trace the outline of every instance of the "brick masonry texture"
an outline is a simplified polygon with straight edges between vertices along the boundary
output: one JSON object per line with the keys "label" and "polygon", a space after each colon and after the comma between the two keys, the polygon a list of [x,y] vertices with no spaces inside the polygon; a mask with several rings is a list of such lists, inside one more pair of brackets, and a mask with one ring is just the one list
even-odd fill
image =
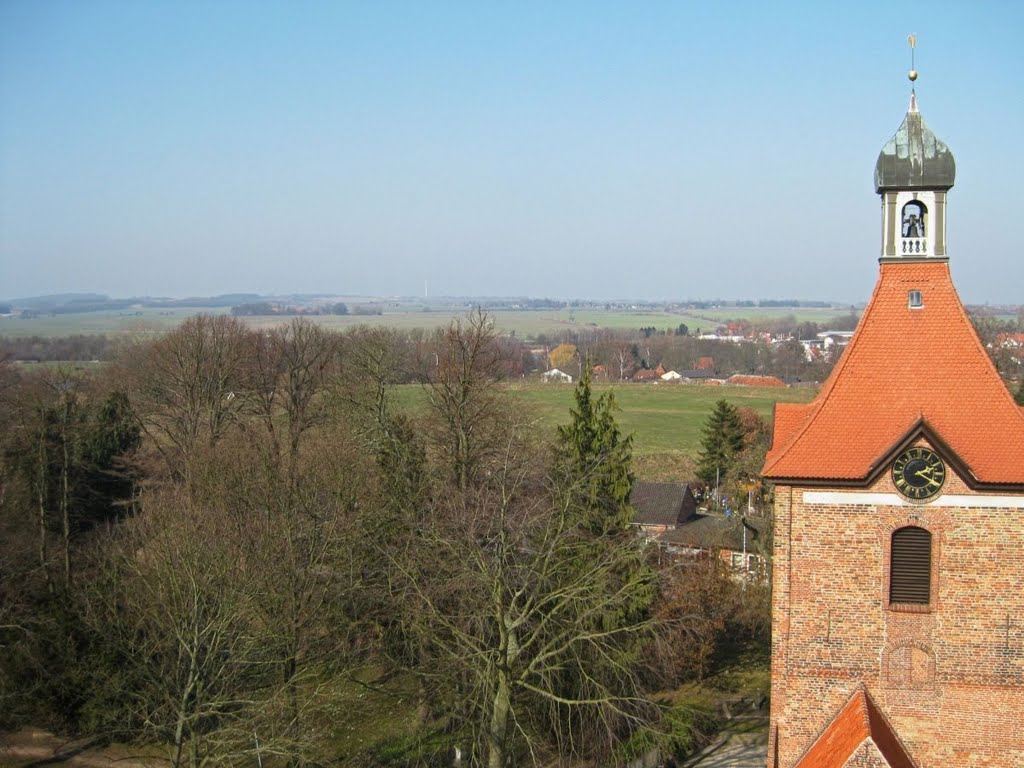
{"label": "brick masonry texture", "polygon": [[868,740],[846,762],[844,768],[888,768],[886,761],[872,742]]}
{"label": "brick masonry texture", "polygon": [[[930,503],[918,505],[810,504],[803,502],[804,487],[780,484],[776,489],[773,589],[772,724],[769,765],[792,768],[863,684],[919,768],[1024,768],[1024,498],[1024,494],[1004,495],[1016,508],[969,508],[944,506],[943,495],[977,496],[950,467],[943,494]],[[914,524],[932,532],[932,595],[930,605],[907,608],[888,605],[888,560],[892,530]],[[859,768],[886,765],[869,738],[845,764]],[[888,471],[870,487],[850,492],[895,493]]]}

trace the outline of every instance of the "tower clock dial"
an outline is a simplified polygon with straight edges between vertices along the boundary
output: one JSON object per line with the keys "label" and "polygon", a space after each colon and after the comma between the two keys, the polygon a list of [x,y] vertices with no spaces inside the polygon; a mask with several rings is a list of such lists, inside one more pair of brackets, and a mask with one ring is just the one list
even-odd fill
{"label": "tower clock dial", "polygon": [[939,493],[945,480],[946,470],[944,463],[939,456],[927,448],[913,447],[904,451],[897,456],[892,467],[892,477],[897,490],[911,500],[924,500],[932,498]]}

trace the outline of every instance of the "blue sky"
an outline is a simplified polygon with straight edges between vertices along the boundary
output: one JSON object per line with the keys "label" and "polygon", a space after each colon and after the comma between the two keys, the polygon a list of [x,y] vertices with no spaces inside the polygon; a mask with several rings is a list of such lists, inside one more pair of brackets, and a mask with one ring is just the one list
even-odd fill
{"label": "blue sky", "polygon": [[409,295],[459,295],[607,298],[796,298],[866,301],[877,274],[880,214],[871,179],[877,152],[902,121],[909,94],[907,33],[917,33],[918,98],[926,121],[957,155],[958,176],[948,207],[951,268],[964,301],[1024,304],[1024,261],[1021,244],[1024,114],[1024,7],[1014,3],[850,3],[518,2],[514,3],[6,0],[0,4],[0,297],[92,290],[117,295],[204,295],[233,291]]}

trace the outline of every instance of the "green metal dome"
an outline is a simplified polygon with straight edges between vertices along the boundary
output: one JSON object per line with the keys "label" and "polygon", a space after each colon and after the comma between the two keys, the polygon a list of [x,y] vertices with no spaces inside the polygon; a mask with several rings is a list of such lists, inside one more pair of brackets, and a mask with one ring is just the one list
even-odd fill
{"label": "green metal dome", "polygon": [[917,108],[916,97],[912,94],[907,115],[895,134],[882,149],[876,162],[875,175],[876,192],[881,193],[886,190],[930,190],[945,191],[953,186],[955,177],[955,162],[952,152],[927,126]]}

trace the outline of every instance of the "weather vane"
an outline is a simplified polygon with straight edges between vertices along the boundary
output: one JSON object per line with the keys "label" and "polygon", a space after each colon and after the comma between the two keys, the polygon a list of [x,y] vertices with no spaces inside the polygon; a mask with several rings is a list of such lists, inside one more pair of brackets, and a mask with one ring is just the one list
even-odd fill
{"label": "weather vane", "polygon": [[909,79],[912,83],[917,80],[918,74],[914,66],[915,64],[914,57],[917,39],[915,34],[912,33],[908,36],[907,41],[910,47],[911,57],[911,68],[908,74]]}

